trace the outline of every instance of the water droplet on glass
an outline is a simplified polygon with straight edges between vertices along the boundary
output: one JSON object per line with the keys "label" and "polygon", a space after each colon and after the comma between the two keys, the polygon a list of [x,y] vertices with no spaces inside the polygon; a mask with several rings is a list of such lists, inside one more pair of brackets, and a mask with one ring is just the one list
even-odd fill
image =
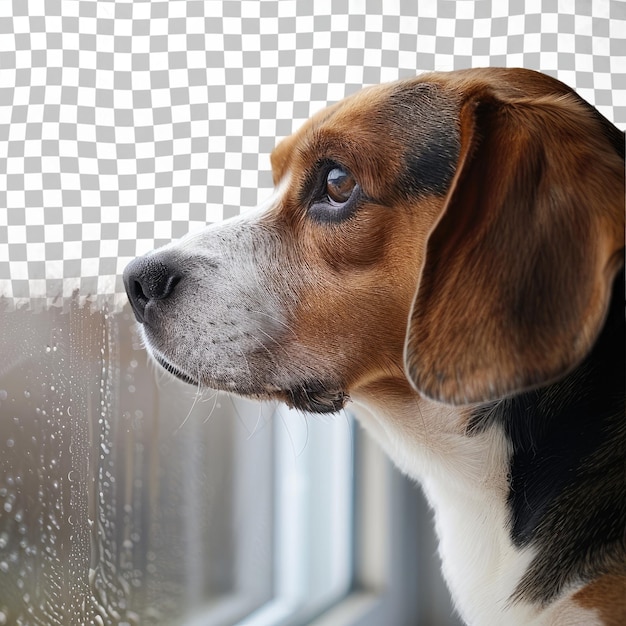
{"label": "water droplet on glass", "polygon": [[6,442],[6,446],[9,448],[13,448],[15,444],[15,443],[13,439],[8,439]]}
{"label": "water droplet on glass", "polygon": [[28,399],[29,398],[31,397],[31,394],[29,390],[24,390],[24,397]]}
{"label": "water droplet on glass", "polygon": [[8,396],[8,394],[6,390],[2,389],[0,389],[0,401],[6,400]]}

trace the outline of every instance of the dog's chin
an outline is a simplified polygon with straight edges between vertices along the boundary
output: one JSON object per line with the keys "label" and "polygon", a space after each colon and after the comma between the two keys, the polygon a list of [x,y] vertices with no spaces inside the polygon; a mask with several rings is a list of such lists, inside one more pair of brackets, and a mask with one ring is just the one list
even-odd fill
{"label": "dog's chin", "polygon": [[295,385],[285,389],[271,385],[260,385],[238,384],[231,381],[227,383],[216,381],[198,381],[157,353],[152,352],[152,356],[156,362],[174,377],[186,383],[196,386],[216,389],[259,400],[278,400],[283,402],[291,408],[305,412],[323,414],[333,413],[342,410],[349,399],[349,394],[339,386],[316,381]]}

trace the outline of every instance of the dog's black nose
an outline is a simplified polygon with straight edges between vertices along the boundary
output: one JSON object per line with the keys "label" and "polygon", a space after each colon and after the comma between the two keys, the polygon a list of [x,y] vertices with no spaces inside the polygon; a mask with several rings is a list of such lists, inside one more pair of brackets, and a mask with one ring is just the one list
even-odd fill
{"label": "dog's black nose", "polygon": [[181,277],[170,260],[164,256],[144,256],[136,258],[125,268],[123,276],[125,288],[136,318],[140,323],[144,323],[146,307],[151,300],[161,300],[169,297]]}

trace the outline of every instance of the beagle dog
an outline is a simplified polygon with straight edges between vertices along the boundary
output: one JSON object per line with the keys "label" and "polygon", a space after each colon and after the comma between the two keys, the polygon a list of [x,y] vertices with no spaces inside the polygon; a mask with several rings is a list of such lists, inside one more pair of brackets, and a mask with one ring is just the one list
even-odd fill
{"label": "beagle dog", "polygon": [[443,571],[460,615],[469,625],[626,625],[626,419],[624,413],[624,134],[561,82],[532,70],[491,68],[438,73],[367,88],[320,112],[277,146],[271,156],[275,193],[263,206],[133,260],[124,273],[125,286],[149,353],[171,374],[190,383],[262,399],[277,399],[305,412],[338,412],[346,403],[402,471],[420,482],[434,512]]}

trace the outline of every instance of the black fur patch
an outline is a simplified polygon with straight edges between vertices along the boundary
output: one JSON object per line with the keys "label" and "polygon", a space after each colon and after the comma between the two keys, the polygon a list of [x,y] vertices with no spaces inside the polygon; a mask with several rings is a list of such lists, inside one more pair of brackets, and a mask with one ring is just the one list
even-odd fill
{"label": "black fur patch", "polygon": [[447,192],[457,167],[460,149],[460,141],[458,123],[458,106],[447,97],[440,96],[437,86],[429,83],[415,83],[409,82],[400,84],[391,94],[389,100],[389,114],[393,119],[396,134],[406,146],[405,159],[406,167],[399,182],[399,188],[408,195],[418,195],[431,194],[442,195]]}
{"label": "black fur patch", "polygon": [[345,405],[350,396],[341,390],[325,385],[321,381],[316,381],[306,385],[302,385],[294,388],[287,391],[285,401],[289,407],[298,409],[305,412],[320,413],[333,413],[341,410]]}
{"label": "black fur patch", "polygon": [[557,595],[566,585],[610,572],[626,572],[626,418],[624,412],[625,377],[624,271],[615,282],[609,314],[600,337],[587,359],[570,374],[556,384],[482,407],[474,413],[469,433],[483,430],[496,424],[503,428],[512,446],[509,481],[510,534],[517,547],[533,546],[538,552],[517,588],[514,599],[544,604]]}

